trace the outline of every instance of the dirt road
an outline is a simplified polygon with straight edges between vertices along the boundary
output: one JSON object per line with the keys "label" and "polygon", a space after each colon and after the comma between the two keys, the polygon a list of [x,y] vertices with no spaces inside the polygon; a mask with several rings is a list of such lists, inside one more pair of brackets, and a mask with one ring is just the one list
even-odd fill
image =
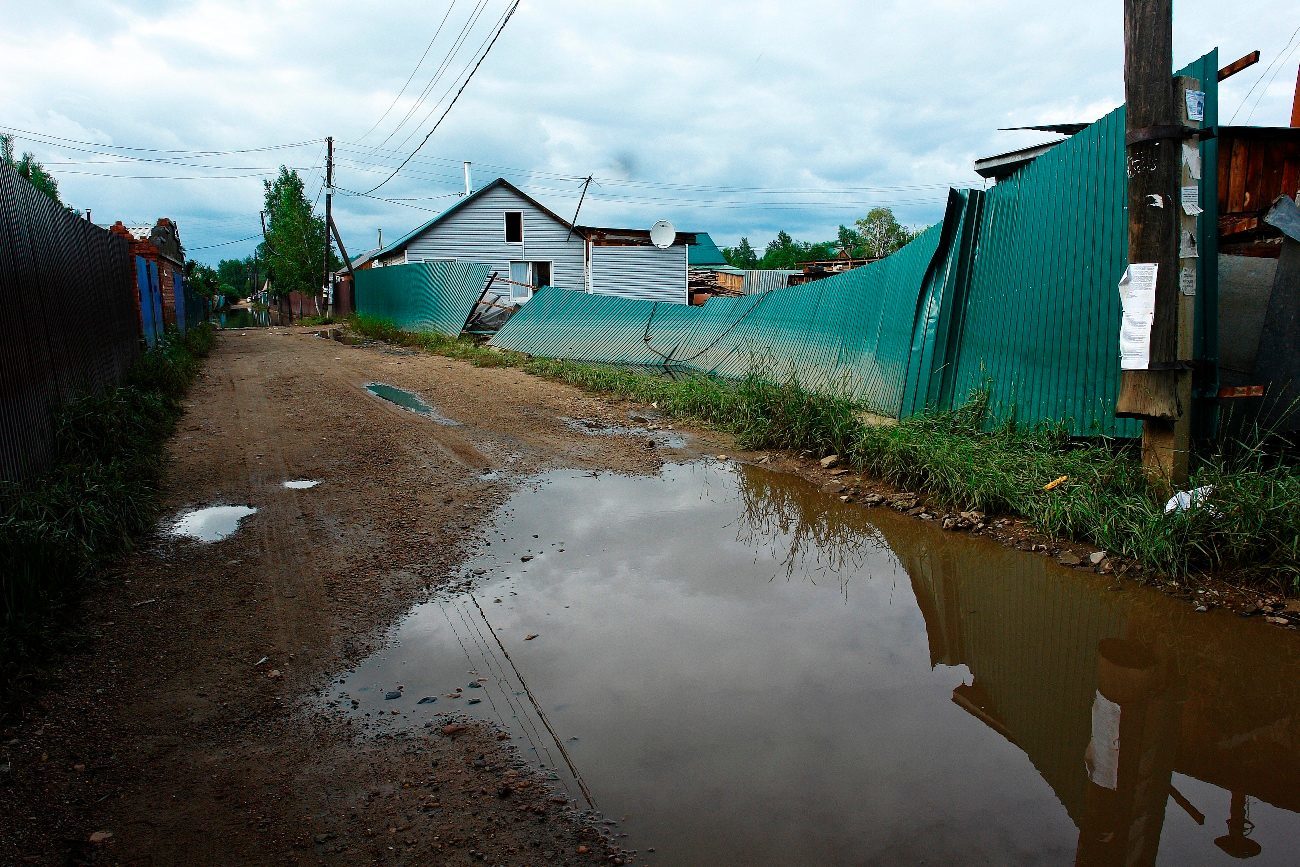
{"label": "dirt road", "polygon": [[[164,516],[201,504],[248,504],[259,508],[233,537],[211,545],[173,540],[161,532],[114,569],[84,604],[85,652],[62,659],[42,700],[4,734],[0,763],[0,863],[464,863],[586,862],[623,857],[537,786],[522,786],[492,732],[478,729],[413,737],[377,736],[321,709],[313,697],[323,684],[376,647],[388,625],[459,563],[477,525],[521,475],[556,467],[652,471],[663,458],[643,437],[588,437],[563,424],[562,417],[628,422],[618,406],[510,369],[479,369],[462,362],[381,346],[346,346],[299,331],[224,331],[169,447]],[[458,426],[440,424],[385,403],[361,388],[373,380],[416,391]],[[282,488],[288,479],[320,479],[311,491]]]}

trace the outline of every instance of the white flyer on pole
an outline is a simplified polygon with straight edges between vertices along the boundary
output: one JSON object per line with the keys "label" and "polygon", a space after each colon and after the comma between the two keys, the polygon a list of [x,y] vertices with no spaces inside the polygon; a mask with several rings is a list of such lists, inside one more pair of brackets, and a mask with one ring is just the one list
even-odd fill
{"label": "white flyer on pole", "polygon": [[1138,370],[1147,369],[1149,365],[1151,332],[1154,317],[1158,263],[1131,263],[1118,284],[1122,310],[1119,340],[1120,348],[1121,370]]}

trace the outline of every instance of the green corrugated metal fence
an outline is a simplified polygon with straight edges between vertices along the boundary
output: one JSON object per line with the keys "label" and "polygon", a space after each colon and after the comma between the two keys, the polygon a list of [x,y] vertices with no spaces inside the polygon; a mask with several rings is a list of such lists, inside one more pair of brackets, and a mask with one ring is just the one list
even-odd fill
{"label": "green corrugated metal fence", "polygon": [[742,376],[757,365],[776,378],[794,374],[805,386],[853,395],[875,413],[898,415],[913,338],[911,314],[936,253],[943,226],[935,226],[894,256],[831,278],[750,297],[713,298],[700,307],[591,295],[581,291],[543,288],[493,337],[492,345],[540,356],[625,365],[659,365],[733,377]]}
{"label": "green corrugated metal fence", "polygon": [[[494,345],[535,355],[605,363],[667,366],[737,377],[757,366],[776,378],[794,375],[808,388],[851,395],[873,412],[894,417],[960,405],[971,391],[988,383],[992,389],[992,424],[1010,417],[1024,423],[1064,422],[1075,435],[1134,436],[1139,423],[1113,416],[1119,383],[1118,336],[1120,312],[1117,285],[1127,262],[1127,232],[1124,111],[1121,107],[1060,144],[988,191],[951,191],[944,220],[886,259],[826,280],[743,298],[712,299],[700,308],[592,296],[550,288],[539,293],[492,339]],[[1217,146],[1212,138],[1202,143],[1200,252],[1194,355],[1202,372],[1201,391],[1213,393],[1217,343]],[[1211,52],[1177,74],[1197,78],[1206,94],[1205,127],[1217,126],[1217,52]]]}
{"label": "green corrugated metal fence", "polygon": [[459,335],[472,309],[482,293],[492,272],[491,266],[450,260],[365,269],[356,273],[355,301],[357,313],[391,320],[400,327],[413,330],[429,330],[454,337]]}

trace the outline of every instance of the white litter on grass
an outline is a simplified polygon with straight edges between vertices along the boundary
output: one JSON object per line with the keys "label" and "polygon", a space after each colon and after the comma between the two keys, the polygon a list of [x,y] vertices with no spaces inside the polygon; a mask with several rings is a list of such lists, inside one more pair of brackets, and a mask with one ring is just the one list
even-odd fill
{"label": "white litter on grass", "polygon": [[1204,505],[1214,491],[1214,485],[1207,485],[1188,491],[1179,491],[1167,502],[1164,510],[1166,514],[1187,511],[1197,508],[1205,507],[1208,514],[1212,516],[1217,516],[1221,513],[1212,507]]}

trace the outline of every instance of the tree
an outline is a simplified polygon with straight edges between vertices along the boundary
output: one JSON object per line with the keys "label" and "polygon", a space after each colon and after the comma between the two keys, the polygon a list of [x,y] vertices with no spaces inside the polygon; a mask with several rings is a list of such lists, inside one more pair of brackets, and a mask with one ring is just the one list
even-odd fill
{"label": "tree", "polygon": [[750,270],[757,268],[759,259],[756,252],[751,245],[747,237],[742,237],[738,245],[733,248],[723,248],[722,252],[728,263],[735,267]]}
{"label": "tree", "polygon": [[24,152],[19,160],[15,160],[13,136],[0,133],[0,161],[14,169],[22,177],[28,181],[38,190],[58,204],[63,205],[59,195],[57,181],[30,152]]}
{"label": "tree", "polygon": [[856,225],[866,257],[874,258],[883,257],[902,247],[915,237],[915,233],[898,223],[891,209],[883,207],[872,208],[865,218],[857,220]]}
{"label": "tree", "polygon": [[849,258],[860,258],[864,246],[862,237],[858,232],[841,224],[838,228],[837,240],[839,251],[843,251]]}
{"label": "tree", "polygon": [[250,256],[242,259],[223,259],[217,264],[216,269],[221,283],[229,285],[243,297],[251,295],[258,288],[253,285],[254,256]]}
{"label": "tree", "polygon": [[216,271],[209,266],[198,263],[193,260],[185,262],[184,273],[185,284],[204,297],[213,298],[217,293],[220,282]]}
{"label": "tree", "polygon": [[[326,242],[326,227],[323,219],[312,214],[312,204],[307,200],[303,181],[296,171],[282,166],[275,181],[264,182],[264,207],[267,221],[266,240],[259,248],[259,257],[269,268],[272,296],[278,299],[288,298],[295,291],[305,296],[318,296],[322,290],[322,267]],[[341,268],[341,261],[331,252],[330,270]]]}

